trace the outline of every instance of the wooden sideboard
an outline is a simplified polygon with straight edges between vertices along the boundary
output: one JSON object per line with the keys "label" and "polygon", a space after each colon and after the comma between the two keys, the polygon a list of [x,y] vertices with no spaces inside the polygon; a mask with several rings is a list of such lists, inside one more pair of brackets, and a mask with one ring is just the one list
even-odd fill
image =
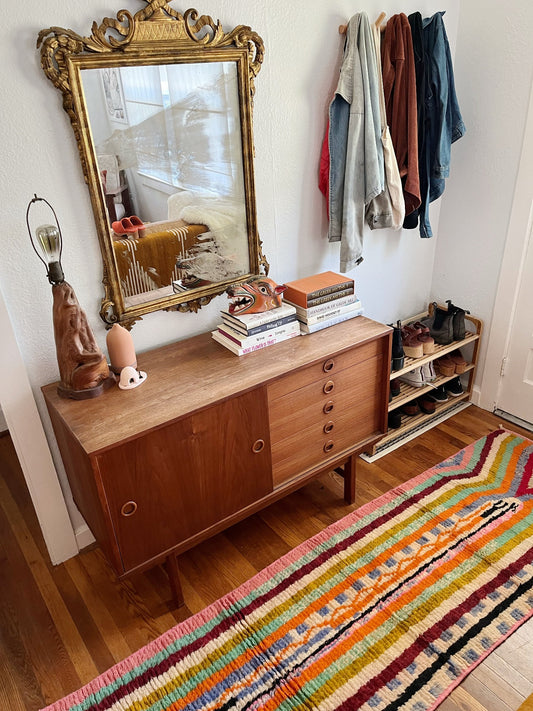
{"label": "wooden sideboard", "polygon": [[182,602],[177,555],[305,484],[323,471],[344,465],[344,499],[352,504],[355,493],[355,457],[386,433],[392,329],[361,316],[318,332],[290,340],[238,358],[205,334],[140,354],[137,366],[148,374],[144,385],[125,392],[116,387],[91,400],[77,401],[58,397],[55,383],[42,388],[76,505],[119,577],[165,562],[176,603]]}

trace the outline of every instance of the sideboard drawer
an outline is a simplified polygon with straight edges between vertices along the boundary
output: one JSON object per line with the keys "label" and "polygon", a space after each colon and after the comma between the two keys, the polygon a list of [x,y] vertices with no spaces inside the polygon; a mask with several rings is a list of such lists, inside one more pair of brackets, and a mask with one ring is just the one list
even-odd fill
{"label": "sideboard drawer", "polygon": [[[269,392],[270,424],[272,451],[273,483],[276,487],[293,478],[306,469],[317,466],[347,449],[355,441],[362,441],[380,433],[380,383],[383,367],[383,356],[379,355],[365,360],[358,364],[340,371],[337,375],[321,380],[271,401]],[[322,382],[335,384],[330,393],[323,393]]]}
{"label": "sideboard drawer", "polygon": [[376,357],[381,351],[382,345],[381,341],[374,340],[365,344],[334,355],[312,365],[299,370],[276,381],[268,386],[269,396],[269,403],[289,392],[293,392],[313,382],[332,377],[344,369],[354,367],[368,359]]}
{"label": "sideboard drawer", "polygon": [[321,423],[330,419],[335,419],[346,409],[358,404],[361,399],[368,395],[369,387],[368,379],[376,372],[376,357],[353,367],[338,372],[334,375],[326,376],[295,391],[289,391],[283,396],[271,400],[271,390],[268,389],[271,441],[275,442],[286,437],[287,433],[296,432],[303,429],[313,422]]}

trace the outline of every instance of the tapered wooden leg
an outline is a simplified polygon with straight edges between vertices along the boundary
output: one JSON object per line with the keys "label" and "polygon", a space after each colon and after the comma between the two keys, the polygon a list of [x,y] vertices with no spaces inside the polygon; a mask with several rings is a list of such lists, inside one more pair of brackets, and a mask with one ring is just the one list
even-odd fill
{"label": "tapered wooden leg", "polygon": [[353,504],[355,500],[356,478],[356,455],[352,455],[344,465],[344,499],[347,504]]}
{"label": "tapered wooden leg", "polygon": [[184,600],[181,585],[179,569],[177,557],[175,554],[170,554],[165,561],[165,566],[171,588],[173,600],[177,607],[180,607],[184,605]]}

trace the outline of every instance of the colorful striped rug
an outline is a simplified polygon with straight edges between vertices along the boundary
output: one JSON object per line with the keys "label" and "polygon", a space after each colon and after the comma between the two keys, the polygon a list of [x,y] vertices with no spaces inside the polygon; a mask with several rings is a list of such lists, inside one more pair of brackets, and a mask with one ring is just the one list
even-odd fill
{"label": "colorful striped rug", "polygon": [[533,613],[533,442],[500,429],[460,451],[456,455],[335,523],[217,602],[177,626],[77,692],[47,708],[56,711],[140,711],[234,709],[296,710],[333,709],[376,711],[427,711],[434,708],[488,653]]}

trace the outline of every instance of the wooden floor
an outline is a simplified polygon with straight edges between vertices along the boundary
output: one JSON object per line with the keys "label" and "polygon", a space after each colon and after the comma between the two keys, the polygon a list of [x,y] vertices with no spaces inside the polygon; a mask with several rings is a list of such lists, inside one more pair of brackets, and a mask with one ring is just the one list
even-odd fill
{"label": "wooden floor", "polygon": [[[188,616],[196,612],[240,584],[292,548],[357,507],[432,466],[495,428],[503,421],[473,405],[411,442],[371,464],[359,459],[356,505],[347,508],[342,499],[342,480],[334,473],[327,474],[295,493],[179,557],[186,608],[172,609],[170,592],[164,572],[160,567],[122,583],[117,581],[98,548],[93,548],[58,566],[51,566],[32,505],[9,436],[0,437],[0,707],[1,711],[34,711],[74,690]],[[533,694],[533,620],[523,626],[483,662],[440,706],[440,711],[515,711],[527,695]],[[507,423],[508,428],[532,438],[531,433]]]}

